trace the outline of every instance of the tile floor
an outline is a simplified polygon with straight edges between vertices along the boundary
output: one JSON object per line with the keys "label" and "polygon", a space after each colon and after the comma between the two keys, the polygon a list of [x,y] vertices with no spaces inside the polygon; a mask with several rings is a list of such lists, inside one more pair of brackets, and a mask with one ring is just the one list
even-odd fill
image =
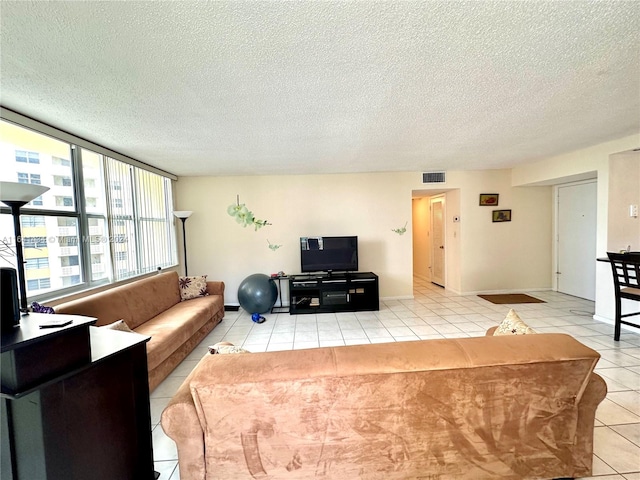
{"label": "tile floor", "polygon": [[[159,423],[161,412],[190,371],[207,351],[207,346],[226,339],[253,352],[358,344],[483,335],[487,328],[499,324],[512,305],[494,305],[474,295],[464,296],[452,294],[424,280],[416,279],[414,300],[381,301],[380,312],[367,312],[292,316],[288,314],[268,315],[265,324],[255,324],[245,312],[226,312],[225,318],[150,396],[152,419],[155,467],[161,474],[160,480],[179,480],[175,442],[165,436]],[[555,292],[528,292],[548,303],[513,305],[520,317],[539,332],[561,332],[570,334],[602,355],[596,370],[607,382],[609,394],[597,410],[594,443],[593,478],[600,480],[640,480],[640,334],[624,330],[620,343],[612,339],[613,326],[592,320],[595,303]]]}

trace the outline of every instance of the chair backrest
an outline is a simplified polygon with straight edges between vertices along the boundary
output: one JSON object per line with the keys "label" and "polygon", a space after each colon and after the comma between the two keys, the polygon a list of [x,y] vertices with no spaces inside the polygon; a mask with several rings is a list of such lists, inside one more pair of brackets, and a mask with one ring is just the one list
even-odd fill
{"label": "chair backrest", "polygon": [[636,252],[624,253],[620,253],[606,252],[611,262],[615,286],[617,290],[622,287],[640,288],[640,253]]}

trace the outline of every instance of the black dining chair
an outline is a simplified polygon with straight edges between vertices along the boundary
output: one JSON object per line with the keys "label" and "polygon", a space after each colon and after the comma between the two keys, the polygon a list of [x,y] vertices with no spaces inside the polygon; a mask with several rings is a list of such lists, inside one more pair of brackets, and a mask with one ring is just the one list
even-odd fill
{"label": "black dining chair", "polygon": [[640,315],[640,311],[632,313],[622,313],[622,299],[626,299],[640,302],[640,252],[617,253],[607,252],[612,268],[614,282],[616,307],[615,308],[615,319],[614,340],[619,342],[620,338],[622,324],[635,327],[640,328],[640,324],[636,324],[623,320],[629,317]]}

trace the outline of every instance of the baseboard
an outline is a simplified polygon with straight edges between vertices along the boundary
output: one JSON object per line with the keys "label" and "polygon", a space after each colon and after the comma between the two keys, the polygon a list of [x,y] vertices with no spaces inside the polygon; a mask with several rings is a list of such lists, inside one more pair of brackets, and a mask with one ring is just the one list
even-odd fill
{"label": "baseboard", "polygon": [[478,295],[483,294],[481,295],[500,294],[515,294],[520,293],[539,292],[543,292],[552,291],[551,288],[523,288],[519,289],[497,290],[472,291],[468,292],[460,293],[460,295]]}
{"label": "baseboard", "polygon": [[408,300],[413,300],[416,298],[412,295],[409,295],[405,296],[398,296],[384,297],[380,297],[380,301],[389,301]]}

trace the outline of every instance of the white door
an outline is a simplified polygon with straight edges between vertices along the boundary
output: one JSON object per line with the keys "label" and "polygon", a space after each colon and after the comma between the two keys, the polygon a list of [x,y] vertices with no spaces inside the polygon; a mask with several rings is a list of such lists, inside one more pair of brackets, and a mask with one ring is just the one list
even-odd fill
{"label": "white door", "polygon": [[430,198],[431,236],[431,282],[440,286],[445,286],[445,242],[444,219],[444,214],[445,200],[444,195]]}
{"label": "white door", "polygon": [[596,255],[596,230],[597,182],[579,184],[558,186],[558,210],[557,281],[557,291],[595,301]]}

